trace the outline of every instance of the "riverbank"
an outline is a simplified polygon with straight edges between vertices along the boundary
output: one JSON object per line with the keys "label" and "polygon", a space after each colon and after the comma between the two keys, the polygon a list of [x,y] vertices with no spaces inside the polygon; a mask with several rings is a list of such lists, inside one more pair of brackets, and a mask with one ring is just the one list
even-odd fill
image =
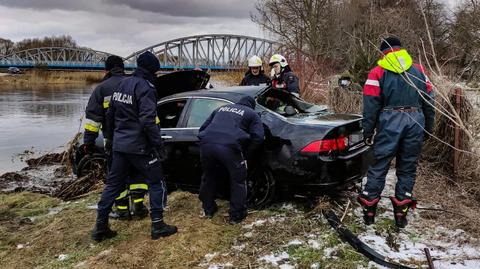
{"label": "riverbank", "polygon": [[36,70],[29,70],[22,74],[7,74],[3,73],[0,77],[0,88],[16,87],[20,86],[23,87],[59,85],[87,85],[97,83],[101,81],[104,75],[103,71],[94,71],[90,72],[82,71],[58,71]]}

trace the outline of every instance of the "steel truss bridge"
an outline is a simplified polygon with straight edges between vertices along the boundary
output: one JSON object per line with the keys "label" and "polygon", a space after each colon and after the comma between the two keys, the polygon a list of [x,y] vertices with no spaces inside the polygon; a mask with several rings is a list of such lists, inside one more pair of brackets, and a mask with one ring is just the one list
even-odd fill
{"label": "steel truss bridge", "polygon": [[[279,49],[279,44],[270,40],[247,36],[235,35],[211,34],[207,35],[199,35],[180,38],[160,43],[135,52],[124,58],[126,69],[136,69],[136,59],[142,52],[149,51],[157,55],[160,61],[161,69],[166,70],[190,69],[197,68],[215,70],[227,70],[245,68],[247,59],[253,55],[257,55],[266,60]],[[21,68],[30,68],[41,67],[51,69],[96,70],[104,69],[104,60],[112,54],[105,52],[82,48],[45,47],[21,51],[8,55],[0,56],[0,68],[16,67]]]}

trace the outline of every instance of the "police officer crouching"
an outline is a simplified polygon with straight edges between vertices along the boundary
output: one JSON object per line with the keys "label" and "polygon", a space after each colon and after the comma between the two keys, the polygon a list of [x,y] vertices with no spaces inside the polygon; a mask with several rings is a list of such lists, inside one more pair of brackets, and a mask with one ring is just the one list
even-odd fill
{"label": "police officer crouching", "polygon": [[164,180],[161,162],[165,156],[163,144],[161,138],[159,122],[156,109],[157,97],[155,88],[152,83],[155,78],[155,72],[159,70],[160,64],[156,56],[148,51],[138,56],[137,63],[138,67],[133,76],[123,80],[116,91],[112,95],[110,107],[107,113],[107,139],[113,139],[112,156],[112,165],[103,191],[98,206],[96,225],[92,233],[92,239],[99,241],[116,236],[117,233],[109,228],[108,217],[115,199],[123,190],[128,173],[133,167],[146,179],[149,186],[150,204],[150,214],[152,222],[151,235],[152,240],[171,235],[177,232],[177,227],[166,224],[163,220],[163,210],[165,206],[167,193]]}
{"label": "police officer crouching", "polygon": [[247,172],[247,160],[263,142],[264,138],[264,129],[259,115],[254,111],[255,105],[255,100],[249,96],[245,96],[237,103],[223,106],[214,111],[199,130],[200,147],[200,151],[203,173],[200,189],[199,197],[202,202],[205,216],[211,219],[218,209],[215,202],[216,186],[216,180],[219,166],[225,168],[228,172],[230,180],[230,200],[229,223],[234,224],[239,223],[245,219],[247,215],[247,188],[246,184]]}

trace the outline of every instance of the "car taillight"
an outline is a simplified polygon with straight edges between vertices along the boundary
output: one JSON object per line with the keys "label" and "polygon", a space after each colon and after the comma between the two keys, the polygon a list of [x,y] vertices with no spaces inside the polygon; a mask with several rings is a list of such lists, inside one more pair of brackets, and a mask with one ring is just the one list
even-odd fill
{"label": "car taillight", "polygon": [[332,139],[318,140],[310,143],[301,150],[302,153],[315,153],[328,152],[338,150],[345,150],[348,144],[348,138],[344,137],[338,137],[340,138]]}

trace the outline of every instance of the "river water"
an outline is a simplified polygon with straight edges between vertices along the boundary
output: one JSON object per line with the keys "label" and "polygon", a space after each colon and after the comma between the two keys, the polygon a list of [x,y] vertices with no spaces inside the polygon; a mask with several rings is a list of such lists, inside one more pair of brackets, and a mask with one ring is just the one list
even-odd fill
{"label": "river water", "polygon": [[[0,88],[0,175],[6,172],[17,171],[27,165],[21,160],[27,157],[36,157],[45,153],[61,151],[79,130],[85,107],[94,86],[82,86],[78,87],[64,86],[56,86],[54,87],[45,87],[23,88],[16,87],[6,88]],[[26,151],[34,151],[33,155],[24,156]]]}

